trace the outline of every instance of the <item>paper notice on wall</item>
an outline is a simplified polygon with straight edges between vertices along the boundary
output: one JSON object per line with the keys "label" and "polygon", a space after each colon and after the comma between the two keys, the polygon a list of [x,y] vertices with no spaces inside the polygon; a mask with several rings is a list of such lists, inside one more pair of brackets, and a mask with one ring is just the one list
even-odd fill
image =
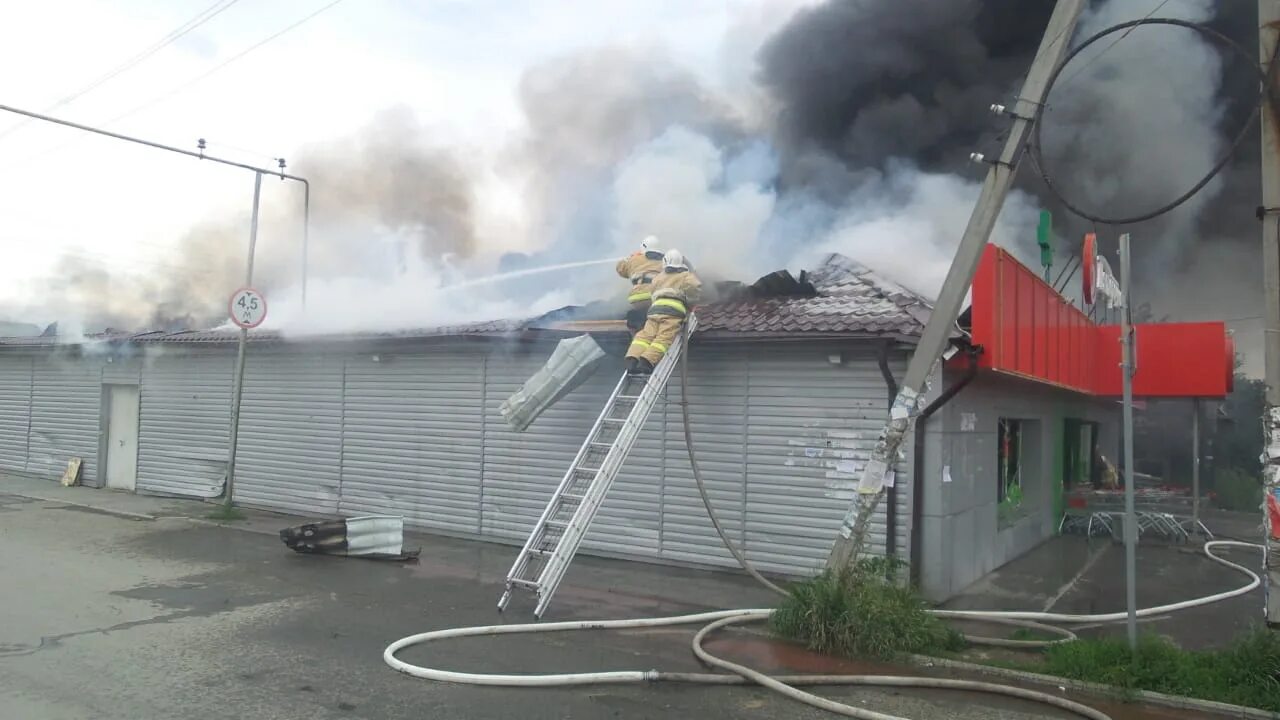
{"label": "paper notice on wall", "polygon": [[976,428],[976,413],[966,412],[961,413],[961,431],[968,432],[973,432]]}
{"label": "paper notice on wall", "polygon": [[952,478],[951,473],[949,465],[944,465],[942,469],[942,483],[952,483]]}
{"label": "paper notice on wall", "polygon": [[865,464],[859,486],[859,492],[865,494],[878,493],[883,485],[886,473],[888,469],[886,462],[876,460],[870,460]]}
{"label": "paper notice on wall", "polygon": [[848,474],[852,475],[857,473],[857,466],[855,462],[851,460],[839,460],[836,464],[836,471],[840,473]]}
{"label": "paper notice on wall", "polygon": [[892,469],[886,472],[884,479],[884,483],[885,487],[892,488],[895,486],[895,473]]}

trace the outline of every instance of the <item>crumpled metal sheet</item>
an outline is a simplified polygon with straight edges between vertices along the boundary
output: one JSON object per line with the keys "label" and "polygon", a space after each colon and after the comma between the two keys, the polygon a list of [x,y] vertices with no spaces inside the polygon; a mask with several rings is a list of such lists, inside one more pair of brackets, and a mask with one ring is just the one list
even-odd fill
{"label": "crumpled metal sheet", "polygon": [[526,430],[538,416],[588,379],[605,356],[604,352],[590,335],[586,334],[560,341],[547,362],[514,393],[501,404],[500,413],[511,428],[517,432]]}
{"label": "crumpled metal sheet", "polygon": [[326,554],[381,559],[393,559],[402,560],[416,558],[421,550],[405,551],[403,545],[403,516],[362,516],[338,520],[314,522],[286,528],[280,531],[281,540],[295,552],[311,554]]}

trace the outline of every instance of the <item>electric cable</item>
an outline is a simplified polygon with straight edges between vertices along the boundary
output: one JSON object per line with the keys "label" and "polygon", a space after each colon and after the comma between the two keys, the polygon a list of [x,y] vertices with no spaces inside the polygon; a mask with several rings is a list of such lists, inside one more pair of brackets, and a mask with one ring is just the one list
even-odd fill
{"label": "electric cable", "polygon": [[289,25],[221,62],[205,72],[186,82],[154,97],[126,112],[111,119],[107,124],[113,124],[162,102],[184,91],[247,55],[297,28],[345,0],[331,0],[330,2]]}
{"label": "electric cable", "polygon": [[[111,70],[97,77],[84,87],[60,99],[41,112],[47,114],[74,101],[145,61],[160,51],[214,18],[241,0],[218,0],[168,33],[158,41]],[[0,131],[0,140],[8,136],[30,123],[32,119],[24,119],[4,131]]]}
{"label": "electric cable", "polygon": [[[1219,174],[1242,144],[1262,110],[1268,94],[1267,82],[1275,73],[1280,55],[1280,45],[1270,60],[1265,70],[1253,62],[1253,57],[1241,44],[1208,25],[1174,18],[1155,18],[1147,17],[1114,25],[1098,32],[1070,51],[1049,76],[1044,93],[1046,104],[1039,106],[1036,121],[1032,125],[1032,137],[1027,150],[1049,192],[1067,209],[1082,218],[1105,225],[1128,225],[1151,219],[1169,212],[1182,204],[1195,195]],[[1259,96],[1248,119],[1233,138],[1226,150],[1210,169],[1208,173],[1188,190],[1173,200],[1155,209],[1131,216],[1117,217],[1106,217],[1083,208],[1076,202],[1068,198],[1053,181],[1043,156],[1042,127],[1048,98],[1064,69],[1087,48],[1111,34],[1129,30],[1144,25],[1162,25],[1186,28],[1214,39],[1246,58],[1257,68],[1260,82]]]}

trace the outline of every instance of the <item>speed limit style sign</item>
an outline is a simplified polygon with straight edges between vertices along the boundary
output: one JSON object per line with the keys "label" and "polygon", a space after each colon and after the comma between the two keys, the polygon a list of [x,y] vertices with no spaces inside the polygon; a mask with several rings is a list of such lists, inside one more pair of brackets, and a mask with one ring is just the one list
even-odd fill
{"label": "speed limit style sign", "polygon": [[267,304],[263,295],[255,289],[246,287],[235,291],[231,297],[229,304],[229,313],[231,321],[241,328],[250,329],[257,327],[264,321],[267,311]]}

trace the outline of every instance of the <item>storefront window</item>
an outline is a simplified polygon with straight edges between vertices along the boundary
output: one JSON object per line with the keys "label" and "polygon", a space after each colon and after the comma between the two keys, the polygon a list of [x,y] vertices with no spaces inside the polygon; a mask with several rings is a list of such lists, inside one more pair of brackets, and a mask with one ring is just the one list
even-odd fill
{"label": "storefront window", "polygon": [[1016,419],[1000,418],[998,422],[998,473],[997,496],[999,523],[1001,527],[1009,526],[1022,514],[1023,496],[1023,422]]}

